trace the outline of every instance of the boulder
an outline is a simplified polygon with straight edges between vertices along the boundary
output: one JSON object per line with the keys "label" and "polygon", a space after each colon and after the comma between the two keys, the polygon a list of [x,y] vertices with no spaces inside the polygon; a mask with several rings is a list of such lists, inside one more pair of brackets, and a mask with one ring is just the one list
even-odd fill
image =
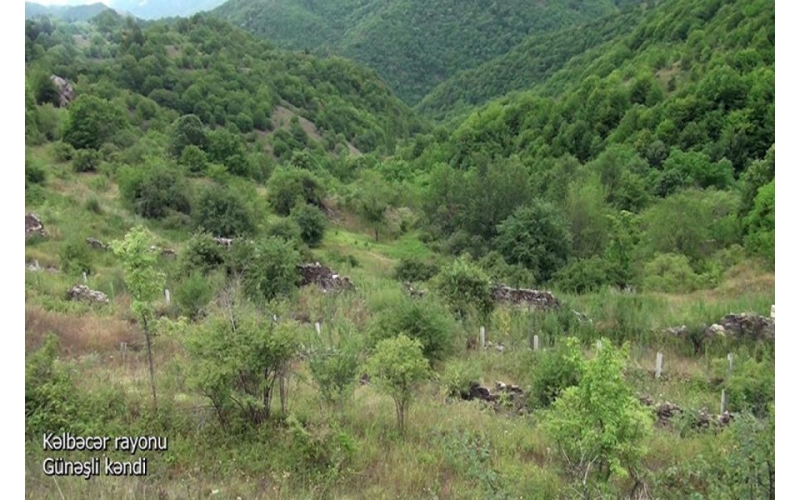
{"label": "boulder", "polygon": [[51,75],[50,79],[58,91],[58,103],[59,107],[67,107],[75,98],[75,93],[73,88],[67,80],[57,75]]}
{"label": "boulder", "polygon": [[720,321],[720,325],[724,330],[726,336],[732,336],[738,339],[765,340],[774,339],[775,329],[775,324],[774,319],[765,317],[757,314],[745,313],[739,314],[731,314],[727,315]]}
{"label": "boulder", "polygon": [[103,292],[92,290],[85,285],[75,285],[68,291],[67,295],[68,299],[75,301],[80,300],[96,303],[109,304],[109,299]]}
{"label": "boulder", "polygon": [[46,237],[47,235],[42,222],[40,218],[35,214],[26,214],[25,219],[25,237],[27,241],[30,238],[35,236]]}
{"label": "boulder", "polygon": [[492,287],[492,296],[494,300],[498,302],[509,303],[515,305],[531,307],[544,311],[557,310],[560,306],[560,302],[551,292],[528,289],[517,289],[506,287],[503,283]]}
{"label": "boulder", "polygon": [[311,264],[303,264],[296,266],[301,276],[300,286],[306,286],[311,284],[315,284],[321,288],[324,292],[332,291],[353,290],[355,287],[348,277],[343,277],[333,272],[330,268],[323,266],[318,262]]}
{"label": "boulder", "polygon": [[91,237],[86,238],[86,240],[87,244],[94,249],[105,250],[109,247],[106,244],[99,240]]}

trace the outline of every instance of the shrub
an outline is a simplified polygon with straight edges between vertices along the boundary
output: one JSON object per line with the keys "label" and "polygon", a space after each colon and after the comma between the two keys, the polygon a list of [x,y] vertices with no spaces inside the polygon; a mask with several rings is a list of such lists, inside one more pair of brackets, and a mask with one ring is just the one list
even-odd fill
{"label": "shrub", "polygon": [[101,207],[99,200],[96,197],[92,196],[86,200],[85,204],[85,208],[89,211],[99,215],[103,213],[102,205]]}
{"label": "shrub", "polygon": [[317,385],[324,401],[333,405],[340,405],[352,392],[356,379],[359,366],[358,353],[353,349],[344,346],[317,349],[313,351],[309,359],[309,367],[313,380]]}
{"label": "shrub", "polygon": [[61,270],[72,275],[80,275],[84,272],[90,274],[92,270],[92,255],[86,242],[79,238],[72,238],[61,245],[59,252],[61,263]]}
{"label": "shrub", "polygon": [[300,260],[298,252],[291,243],[279,238],[266,238],[252,244],[242,243],[235,249],[234,266],[239,268],[243,274],[245,291],[252,299],[269,301],[281,295],[287,295],[296,289],[299,276],[297,269]]}
{"label": "shrub", "polygon": [[367,362],[366,369],[378,389],[394,399],[399,432],[403,434],[405,427],[405,412],[414,397],[416,385],[428,376],[428,363],[423,355],[421,343],[402,334],[396,337],[383,340],[377,345],[374,353]]}
{"label": "shrub", "polygon": [[54,143],[52,147],[53,155],[54,159],[58,162],[66,162],[71,161],[74,155],[75,150],[70,143],[59,141]]}
{"label": "shrub", "polygon": [[230,189],[215,185],[204,190],[199,196],[193,212],[196,228],[218,236],[227,237],[233,237],[253,234],[256,230],[254,218],[248,206]]}
{"label": "shrub", "polygon": [[26,158],[25,165],[25,178],[26,184],[43,184],[45,181],[47,176],[45,170],[39,163],[35,163]]}
{"label": "shrub", "polygon": [[432,278],[439,272],[439,268],[436,264],[424,262],[425,261],[409,258],[402,258],[395,269],[394,274],[395,279],[406,282],[422,281],[426,281]]}
{"label": "shrub", "polygon": [[688,259],[685,255],[675,254],[657,254],[651,261],[645,264],[643,282],[646,289],[651,291],[674,292],[690,292],[697,289],[700,285],[700,277],[695,274],[691,267]]}
{"label": "shrub", "polygon": [[738,412],[751,411],[757,418],[764,418],[768,416],[768,406],[775,401],[775,382],[774,361],[770,359],[764,359],[760,362],[753,358],[748,358],[734,366],[733,373],[724,385],[728,396],[729,411]]}
{"label": "shrub", "polygon": [[291,168],[279,168],[274,171],[268,183],[269,195],[269,202],[277,214],[287,216],[298,203],[305,203],[320,207],[325,191],[322,182],[313,174],[307,170],[290,167]]}
{"label": "shrub", "polygon": [[595,256],[591,258],[575,261],[560,270],[555,276],[555,280],[561,290],[581,294],[596,291],[611,281],[608,275],[608,265],[606,261],[599,257]]}
{"label": "shrub", "polygon": [[73,157],[72,164],[74,171],[79,173],[86,172],[92,172],[96,170],[100,162],[100,154],[94,150],[77,150]]}
{"label": "shrub", "polygon": [[291,212],[291,218],[299,225],[301,239],[308,245],[313,248],[319,246],[323,238],[327,220],[324,214],[318,208],[305,204],[293,208]]}
{"label": "shrub", "polygon": [[194,234],[187,242],[179,258],[179,267],[184,274],[190,274],[197,270],[202,274],[206,274],[220,267],[225,263],[224,250],[219,244],[215,242],[210,234],[200,232]]}
{"label": "shrub", "polygon": [[494,307],[494,303],[491,292],[489,280],[485,273],[480,268],[463,258],[459,258],[441,270],[433,282],[433,287],[451,309],[458,317],[463,319],[471,312],[476,312],[483,318],[488,317]]}
{"label": "shrub", "polygon": [[291,218],[279,218],[279,219],[267,225],[265,232],[265,237],[273,237],[282,238],[287,241],[298,243],[302,241],[301,234],[301,228],[295,220]]}
{"label": "shrub", "polygon": [[577,385],[581,379],[583,367],[582,354],[576,341],[572,338],[568,338],[565,342],[558,344],[555,350],[537,351],[535,357],[530,375],[530,381],[531,387],[529,395],[529,403],[533,408],[550,406],[562,393],[566,389]]}
{"label": "shrub", "polygon": [[195,320],[203,316],[205,312],[205,308],[213,297],[215,292],[220,286],[220,280],[210,278],[199,271],[194,271],[178,283],[174,291],[174,298],[178,305],[180,312],[191,320]]}
{"label": "shrub", "polygon": [[387,338],[402,334],[420,342],[423,354],[429,361],[441,361],[454,350],[455,325],[449,313],[431,301],[424,301],[414,300],[404,297],[401,301],[389,309],[382,312],[371,330],[371,338],[374,343]]}
{"label": "shrub", "polygon": [[476,365],[468,360],[464,360],[454,359],[446,364],[444,371],[441,377],[441,382],[449,397],[459,397],[466,398],[470,393],[471,384],[480,382],[480,370]]}
{"label": "shrub", "polygon": [[182,174],[175,169],[162,166],[151,165],[142,169],[135,169],[128,167],[124,167],[120,170],[119,177],[120,190],[123,196],[133,208],[136,213],[147,218],[162,218],[172,211],[188,214],[191,210],[189,199],[189,186]]}

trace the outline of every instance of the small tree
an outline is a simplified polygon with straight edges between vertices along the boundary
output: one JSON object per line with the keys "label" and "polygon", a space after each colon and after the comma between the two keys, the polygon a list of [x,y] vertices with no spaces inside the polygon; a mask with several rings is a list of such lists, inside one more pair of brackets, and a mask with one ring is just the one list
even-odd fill
{"label": "small tree", "polygon": [[493,309],[494,305],[488,276],[480,268],[463,258],[459,258],[441,270],[434,280],[433,287],[458,318],[464,319],[470,311],[477,311],[483,318],[487,318]]}
{"label": "small tree", "polygon": [[218,316],[187,338],[186,347],[193,360],[190,376],[192,384],[211,400],[221,424],[226,426],[231,415],[238,415],[254,426],[260,424],[269,418],[276,382],[280,383],[282,409],[285,410],[286,396],[282,382],[287,372],[289,363],[297,351],[296,326],[292,323],[275,323],[243,310],[234,303],[235,289],[229,289],[223,298],[226,308],[223,316]]}
{"label": "small tree", "polygon": [[291,212],[291,218],[299,225],[301,239],[310,247],[318,247],[322,241],[325,231],[327,220],[324,214],[316,207],[307,204],[303,204],[294,208]]}
{"label": "small tree", "polygon": [[318,349],[313,352],[309,360],[309,368],[313,379],[319,387],[320,393],[324,401],[336,407],[340,406],[351,393],[355,383],[359,364],[357,352],[348,346],[339,346]]}
{"label": "small tree", "polygon": [[651,416],[633,394],[623,377],[628,345],[619,350],[605,340],[593,359],[583,362],[582,376],[578,385],[565,389],[553,405],[553,409],[544,422],[544,430],[556,443],[571,473],[582,482],[582,497],[589,499],[589,479],[592,472],[596,471],[604,482],[612,475],[624,477],[631,475],[636,481],[635,489],[640,486],[637,471],[640,460],[645,452],[645,438],[649,435],[652,425]]}
{"label": "small tree", "polygon": [[365,221],[372,225],[374,232],[375,242],[379,241],[379,228],[384,222],[386,211],[394,194],[393,191],[378,172],[370,171],[363,172],[358,193],[357,208],[359,213]]}
{"label": "small tree", "polygon": [[413,340],[402,334],[399,336],[381,341],[377,346],[374,354],[367,362],[367,372],[377,385],[378,389],[392,397],[395,403],[399,432],[404,434],[405,424],[405,412],[413,398],[415,386],[428,375],[428,363],[422,352],[422,346],[418,340]]}
{"label": "small tree", "polygon": [[132,299],[131,309],[142,327],[145,334],[154,410],[157,411],[157,401],[152,352],[152,337],[149,324],[154,315],[154,301],[159,295],[164,286],[165,279],[164,275],[155,269],[156,259],[156,254],[150,251],[151,242],[147,231],[141,226],[137,226],[127,233],[124,239],[111,242],[111,247],[114,253],[122,259],[122,264],[125,274],[125,282]]}

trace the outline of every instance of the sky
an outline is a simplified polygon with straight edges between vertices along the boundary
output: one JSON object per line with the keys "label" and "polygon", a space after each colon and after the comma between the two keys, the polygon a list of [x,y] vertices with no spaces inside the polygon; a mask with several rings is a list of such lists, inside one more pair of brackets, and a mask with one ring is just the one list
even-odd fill
{"label": "sky", "polygon": [[21,4],[27,1],[31,1],[33,3],[37,3],[43,5],[77,5],[90,4],[100,2],[109,6],[110,0],[17,0]]}

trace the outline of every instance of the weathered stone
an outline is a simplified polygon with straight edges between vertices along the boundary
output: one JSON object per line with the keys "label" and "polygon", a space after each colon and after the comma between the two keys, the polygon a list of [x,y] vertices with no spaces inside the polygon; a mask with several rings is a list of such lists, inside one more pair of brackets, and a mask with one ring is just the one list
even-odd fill
{"label": "weathered stone", "polygon": [[330,268],[323,266],[318,262],[311,264],[306,264],[298,265],[297,268],[301,276],[300,286],[306,286],[314,283],[326,292],[330,291],[351,290],[355,287],[348,277],[343,277],[333,272]]}
{"label": "weathered stone", "polygon": [[500,381],[496,381],[495,384],[495,390],[498,391],[502,391],[506,390],[506,384]]}
{"label": "weathered stone", "polygon": [[25,236],[26,240],[34,236],[46,237],[47,235],[42,222],[40,218],[35,214],[26,214],[25,219]]}
{"label": "weathered stone", "polygon": [[50,79],[58,91],[58,103],[59,107],[67,107],[75,98],[75,93],[73,88],[67,80],[57,75],[51,75]]}
{"label": "weathered stone", "polygon": [[505,349],[505,346],[501,343],[497,343],[499,344],[495,345],[495,350],[502,353]]}
{"label": "weathered stone", "polygon": [[495,301],[509,303],[516,305],[522,305],[535,308],[546,311],[554,310],[560,308],[560,302],[551,292],[527,289],[515,289],[507,287],[501,283],[492,287],[492,296]]}
{"label": "weathered stone", "polygon": [[753,340],[757,340],[774,339],[775,327],[774,320],[757,314],[742,313],[740,314],[730,314],[721,319],[720,325],[724,328],[726,336],[732,336],[739,339],[746,338]]}
{"label": "weathered stone", "polygon": [[105,250],[109,247],[106,244],[99,240],[91,237],[87,237],[86,240],[87,244],[94,249]]}
{"label": "weathered stone", "polygon": [[665,331],[665,333],[675,336],[679,336],[680,337],[685,336],[688,332],[688,328],[684,325],[680,325],[682,326],[667,328]]}
{"label": "weathered stone", "polygon": [[68,291],[67,295],[70,300],[82,300],[90,302],[108,304],[109,299],[103,292],[92,290],[85,285],[75,285]]}
{"label": "weathered stone", "polygon": [[176,251],[173,249],[169,248],[165,248],[161,250],[161,254],[163,257],[172,258],[176,258],[177,256]]}
{"label": "weathered stone", "polygon": [[229,238],[215,237],[212,239],[217,243],[222,246],[224,246],[228,249],[230,248],[234,240]]}
{"label": "weathered stone", "polygon": [[404,286],[407,292],[414,298],[420,298],[424,297],[426,291],[415,289],[413,286],[410,282],[406,282],[405,281]]}
{"label": "weathered stone", "polygon": [[713,324],[707,329],[707,333],[711,335],[719,335],[724,336],[725,334],[725,328],[718,324]]}

